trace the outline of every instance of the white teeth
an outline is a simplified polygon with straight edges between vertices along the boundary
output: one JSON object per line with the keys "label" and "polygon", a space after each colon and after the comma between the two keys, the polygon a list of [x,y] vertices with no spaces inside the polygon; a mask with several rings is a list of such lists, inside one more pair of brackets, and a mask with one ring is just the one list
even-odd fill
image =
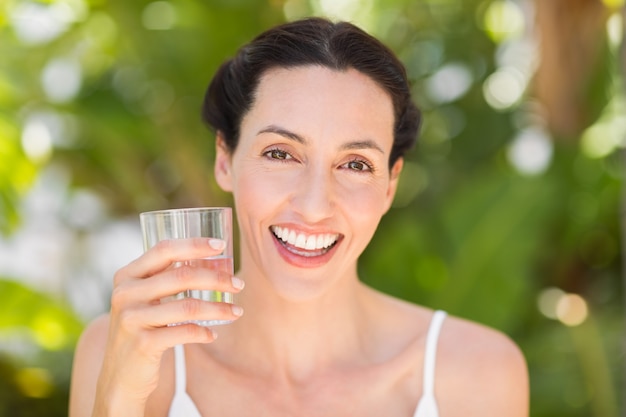
{"label": "white teeth", "polygon": [[306,240],[305,249],[310,250],[314,250],[316,247],[316,237],[314,236],[309,236]]}
{"label": "white teeth", "polygon": [[308,250],[319,250],[327,248],[335,243],[338,237],[338,234],[328,234],[306,235],[303,233],[297,233],[293,230],[286,228],[277,226],[273,226],[271,229],[275,236],[285,242],[298,248]]}
{"label": "white teeth", "polygon": [[287,242],[292,245],[295,245],[296,243],[296,235],[295,231],[290,231],[288,235]]}

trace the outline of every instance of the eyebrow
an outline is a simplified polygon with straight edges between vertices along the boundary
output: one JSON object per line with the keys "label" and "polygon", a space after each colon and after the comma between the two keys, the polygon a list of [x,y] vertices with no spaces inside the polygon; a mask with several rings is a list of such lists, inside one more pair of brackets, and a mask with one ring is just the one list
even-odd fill
{"label": "eyebrow", "polygon": [[[275,125],[270,125],[260,130],[257,134],[257,136],[264,133],[271,133],[276,134],[305,145],[308,143],[307,139],[296,133]],[[353,141],[343,144],[340,149],[344,150],[372,149],[384,154],[384,151],[374,140],[368,139]]]}
{"label": "eyebrow", "polygon": [[306,144],[307,140],[303,137],[295,133],[280,127],[274,125],[270,125],[260,130],[257,134],[257,136],[264,133],[273,133],[295,141],[302,144]]}

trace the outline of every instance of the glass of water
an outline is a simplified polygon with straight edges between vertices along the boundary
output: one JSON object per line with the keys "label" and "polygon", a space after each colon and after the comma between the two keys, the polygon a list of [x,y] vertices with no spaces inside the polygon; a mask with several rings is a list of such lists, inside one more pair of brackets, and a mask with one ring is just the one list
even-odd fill
{"label": "glass of water", "polygon": [[[202,237],[221,239],[227,243],[221,255],[202,259],[175,262],[171,267],[177,267],[182,265],[201,266],[234,274],[233,258],[232,211],[230,207],[203,207],[201,208],[187,208],[163,210],[140,213],[140,221],[143,239],[144,252],[162,240]],[[208,290],[189,289],[185,291],[166,298],[162,302],[190,297],[201,299],[205,301],[233,303],[233,293]],[[203,326],[209,326],[230,323],[230,320],[194,320],[190,322]],[[183,323],[171,323],[175,325]]]}

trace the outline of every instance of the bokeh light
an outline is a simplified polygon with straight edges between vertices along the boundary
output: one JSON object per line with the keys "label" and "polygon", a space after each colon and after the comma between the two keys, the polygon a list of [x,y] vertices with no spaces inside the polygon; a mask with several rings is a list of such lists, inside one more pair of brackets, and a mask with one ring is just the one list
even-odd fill
{"label": "bokeh light", "polygon": [[48,127],[43,120],[36,118],[31,118],[26,122],[22,132],[21,141],[24,152],[31,161],[38,163],[42,163],[48,160],[52,153],[52,136]]}
{"label": "bokeh light", "polygon": [[62,103],[67,102],[75,98],[78,94],[80,90],[82,82],[82,68],[77,60],[70,58],[53,58],[44,66],[41,76],[41,83],[44,91],[49,100],[54,103]]}
{"label": "bokeh light", "polygon": [[429,95],[435,102],[442,103],[446,103],[454,101],[462,97],[470,88],[473,82],[473,77],[468,67],[462,63],[450,63],[443,66],[434,73],[426,82],[426,90]]}
{"label": "bokeh light", "polygon": [[559,321],[568,326],[576,326],[582,324],[587,319],[588,313],[588,309],[586,301],[578,294],[564,294],[558,301],[556,308],[556,314]]}
{"label": "bokeh light", "polygon": [[617,9],[621,7],[623,7],[626,2],[623,0],[602,0],[603,3],[608,7],[613,9]]}
{"label": "bokeh light", "polygon": [[26,367],[18,370],[15,376],[15,381],[19,389],[25,396],[33,398],[46,398],[51,394],[54,388],[53,378],[51,374],[47,369],[36,367]]}
{"label": "bokeh light", "polygon": [[557,305],[560,299],[565,295],[564,291],[558,288],[554,287],[550,287],[541,291],[538,297],[537,302],[539,311],[546,317],[552,319],[557,319],[557,315],[556,311]]}
{"label": "bokeh light", "polygon": [[621,44],[623,38],[624,24],[623,18],[620,13],[613,13],[607,21],[607,34],[610,45],[614,48],[618,48]]}
{"label": "bokeh light", "polygon": [[72,9],[64,3],[59,2],[49,5],[26,1],[18,2],[10,12],[10,21],[16,35],[21,42],[28,45],[37,45],[46,43],[54,39],[67,30],[73,19]]}
{"label": "bokeh light", "polygon": [[522,34],[525,27],[525,20],[523,12],[519,5],[515,2],[508,0],[498,0],[490,2],[485,11],[483,17],[483,26],[487,34],[496,42],[501,42],[506,39]]}
{"label": "bokeh light", "polygon": [[602,158],[607,156],[619,147],[623,145],[624,137],[626,133],[626,115],[622,115],[606,120],[601,120],[588,128],[583,132],[580,143],[582,152],[587,156],[591,158]]}
{"label": "bokeh light", "polygon": [[539,311],[545,316],[551,319],[557,320],[567,326],[571,327],[580,325],[587,319],[589,312],[586,300],[580,295],[566,292],[558,288],[552,287],[543,290],[539,295],[537,301]]}
{"label": "bokeh light", "polygon": [[25,154],[32,162],[41,163],[48,161],[55,147],[61,147],[66,148],[71,147],[74,142],[77,132],[77,122],[74,117],[70,114],[48,109],[33,109],[26,113],[24,118],[21,136],[21,142],[22,148]]}
{"label": "bokeh light", "polygon": [[65,346],[67,339],[63,318],[58,316],[54,311],[41,310],[34,318],[31,324],[30,328],[34,336],[37,343],[44,348],[48,350],[57,350]]}
{"label": "bokeh light", "polygon": [[543,129],[536,127],[532,127],[519,131],[508,149],[507,156],[510,163],[520,173],[526,175],[537,175],[545,172],[548,168],[552,159],[553,151],[553,143],[547,132]]}
{"label": "bokeh light", "polygon": [[509,108],[519,102],[526,88],[526,80],[522,73],[517,69],[512,67],[503,67],[492,74],[486,79],[483,85],[483,92],[486,102],[493,108],[497,110],[504,110]]}
{"label": "bokeh light", "polygon": [[285,17],[288,21],[296,20],[305,16],[309,15],[310,11],[309,7],[307,2],[302,0],[286,0],[283,5],[283,13]]}
{"label": "bokeh light", "polygon": [[143,10],[141,18],[143,26],[147,29],[152,30],[168,30],[173,28],[177,21],[177,14],[175,8],[170,2],[164,1],[157,1],[149,4]]}
{"label": "bokeh light", "polygon": [[[317,0],[313,2],[314,9],[320,14],[328,16],[332,18],[350,21],[360,20],[357,18],[368,12],[372,5],[371,0]],[[363,24],[362,20],[360,23]]]}

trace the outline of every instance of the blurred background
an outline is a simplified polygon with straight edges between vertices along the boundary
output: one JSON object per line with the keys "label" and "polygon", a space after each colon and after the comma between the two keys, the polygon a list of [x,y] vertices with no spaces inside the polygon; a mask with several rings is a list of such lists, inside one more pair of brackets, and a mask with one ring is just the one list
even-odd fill
{"label": "blurred background", "polygon": [[361,277],[372,286],[400,297],[490,325],[507,333],[523,348],[530,368],[532,417],[624,416],[624,324],[620,219],[622,211],[626,117],[624,94],[624,0],[117,0],[0,0],[0,416],[66,416],[73,347],[87,321],[107,310],[113,272],[142,252],[137,213],[148,209],[231,204],[212,179],[213,137],[200,121],[199,110],[206,85],[219,64],[259,32],[278,23],[314,14],[353,21],[387,43],[405,61],[424,120],[419,146],[408,155],[397,198],[361,262]]}

